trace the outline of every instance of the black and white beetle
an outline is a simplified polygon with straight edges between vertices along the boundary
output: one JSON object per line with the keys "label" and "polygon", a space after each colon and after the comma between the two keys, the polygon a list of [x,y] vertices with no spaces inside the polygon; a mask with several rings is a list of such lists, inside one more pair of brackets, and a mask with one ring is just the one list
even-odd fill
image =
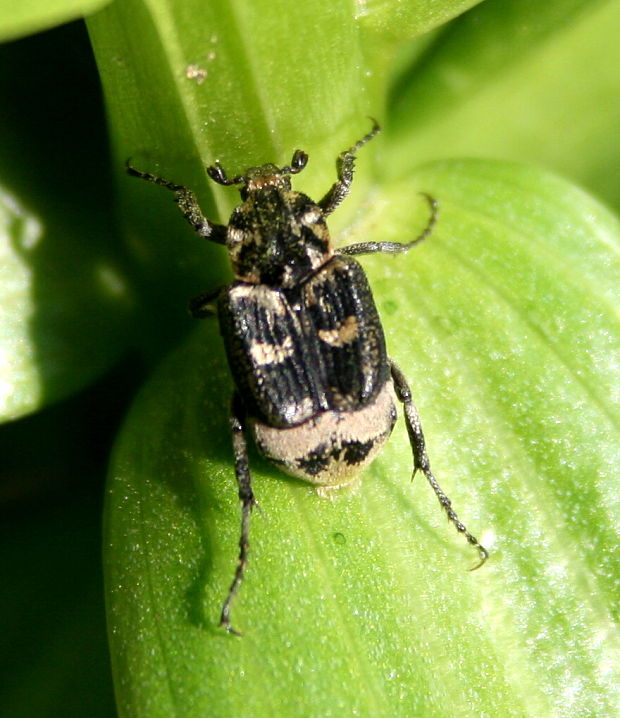
{"label": "black and white beetle", "polygon": [[364,242],[334,250],[325,220],[350,192],[356,151],[380,132],[376,121],[371,131],[337,158],[337,180],[319,203],[292,189],[289,176],[299,173],[307,164],[308,155],[296,149],[290,165],[280,168],[272,164],[247,169],[244,174],[229,179],[219,162],[207,168],[208,175],[220,185],[239,185],[242,202],[233,212],[227,226],[213,223],[204,216],[192,190],[127,165],[129,174],[173,190],[182,214],[199,235],[227,247],[235,277],[233,284],[199,295],[190,302],[191,312],[197,319],[212,315],[215,300],[228,360],[236,387],[232,402],[231,422],[236,475],[242,509],[240,552],[234,578],[222,608],[220,625],[235,634],[230,621],[231,605],[241,583],[248,560],[250,512],[256,503],[251,483],[245,431],[248,427],[260,452],[287,473],[312,483],[323,496],[352,482],[355,474],[372,460],[390,435],[397,417],[393,396],[402,402],[413,455],[413,474],[422,470],[453,525],[480,553],[479,567],[486,560],[488,553],[459,519],[431,471],[420,420],[404,375],[387,355],[382,327],[363,268],[350,255],[406,252],[429,235],[437,219],[438,204],[426,194],[432,213],[424,231],[408,243]]}

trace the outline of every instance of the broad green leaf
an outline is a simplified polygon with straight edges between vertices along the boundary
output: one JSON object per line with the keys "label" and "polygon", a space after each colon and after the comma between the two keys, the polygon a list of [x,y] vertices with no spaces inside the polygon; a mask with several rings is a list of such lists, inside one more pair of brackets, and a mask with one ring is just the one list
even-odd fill
{"label": "broad green leaf", "polygon": [[64,397],[93,380],[116,358],[124,338],[131,295],[123,272],[109,250],[96,242],[99,231],[95,230],[87,242],[77,222],[72,223],[65,212],[58,212],[46,202],[35,212],[4,187],[0,186],[0,286],[3,292],[0,307],[0,417],[4,420],[17,418]]}
{"label": "broad green leaf", "polygon": [[84,37],[76,25],[42,36],[0,46],[0,95],[3,99],[0,128],[0,417],[4,420],[19,417],[67,396],[90,383],[113,363],[128,344],[128,325],[135,300],[115,225],[104,149],[105,141],[97,83],[87,72],[95,68]]}
{"label": "broad green leaf", "polygon": [[[112,128],[122,151],[140,152],[142,160],[185,163],[190,167],[200,159],[220,159],[225,165],[288,160],[293,147],[329,136],[337,149],[347,140],[352,121],[357,123],[365,114],[381,112],[387,81],[383,72],[377,78],[363,57],[368,34],[397,32],[401,41],[410,40],[473,4],[471,0],[455,0],[439,3],[365,3],[359,8],[346,1],[311,0],[294,6],[284,0],[247,2],[206,2],[195,0],[176,3],[165,0],[130,0],[112,5],[87,21],[103,81]],[[315,26],[310,46],[308,28]]]}
{"label": "broad green leaf", "polygon": [[[360,22],[362,48],[368,69],[368,73],[381,94],[385,93],[386,83],[392,80],[391,74],[394,70],[394,61],[401,49],[415,38],[419,38],[446,23],[478,3],[481,0],[443,0],[439,2],[418,1],[404,2],[397,0],[370,0],[359,5],[357,18]],[[418,55],[431,40],[430,35],[414,42],[414,54]],[[410,47],[405,54],[411,54]]]}
{"label": "broad green leaf", "polygon": [[98,10],[111,0],[21,0],[17,2],[10,0],[0,0],[0,41],[5,41],[42,31],[84,16]]}
{"label": "broad green leaf", "polygon": [[389,128],[392,132],[391,152],[385,161],[386,172],[406,172],[411,163],[462,156],[480,156],[525,161],[551,168],[584,185],[617,208],[620,204],[620,146],[616,140],[620,117],[620,73],[615,71],[620,63],[620,4],[611,0],[554,0],[542,4],[536,0],[488,0],[450,25],[393,89]]}
{"label": "broad green leaf", "polygon": [[406,257],[368,257],[365,262],[386,327],[389,350],[410,378],[420,410],[435,471],[463,520],[491,551],[485,567],[468,573],[477,556],[446,522],[431,491],[419,476],[410,484],[411,458],[402,421],[382,455],[363,476],[360,488],[329,501],[318,498],[312,488],[282,475],[251,454],[255,489],[262,510],[253,515],[251,564],[234,609],[234,624],[246,634],[241,640],[217,628],[218,614],[236,562],[239,514],[226,419],[230,385],[216,326],[206,324],[162,366],[140,395],[122,432],[111,468],[106,519],[105,558],[111,645],[120,714],[125,717],[306,715],[310,716],[556,716],[613,715],[617,707],[618,637],[611,619],[617,615],[618,436],[617,357],[620,342],[617,309],[620,227],[607,211],[583,193],[551,175],[518,165],[478,161],[429,164],[410,178],[375,190],[343,243],[369,237],[405,239],[425,224],[426,205],[416,192],[429,191],[442,202],[440,220],[432,237]]}
{"label": "broad green leaf", "polygon": [[364,28],[380,35],[385,39],[389,38],[393,41],[409,41],[415,36],[424,34],[447,22],[483,0],[443,0],[439,2],[421,2],[420,0],[404,3],[394,0],[368,0],[360,5],[359,15]]}

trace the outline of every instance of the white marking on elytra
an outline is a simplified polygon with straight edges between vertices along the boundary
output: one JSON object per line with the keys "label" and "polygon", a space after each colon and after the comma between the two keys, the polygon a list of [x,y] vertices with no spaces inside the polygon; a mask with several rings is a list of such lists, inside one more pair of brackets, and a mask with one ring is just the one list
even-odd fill
{"label": "white marking on elytra", "polygon": [[358,336],[359,325],[356,316],[349,316],[334,329],[328,330],[318,330],[318,335],[320,339],[331,346],[337,347],[341,347],[355,340]]}
{"label": "white marking on elytra", "polygon": [[285,338],[282,344],[274,344],[263,342],[253,342],[250,348],[250,353],[254,362],[258,366],[262,366],[270,364],[277,364],[282,362],[293,354],[294,348],[291,336]]}
{"label": "white marking on elytra", "polygon": [[284,299],[280,293],[264,285],[256,284],[240,284],[230,289],[230,297],[232,301],[236,301],[245,299],[254,300],[264,311],[274,315],[282,315],[286,314],[286,304]]}

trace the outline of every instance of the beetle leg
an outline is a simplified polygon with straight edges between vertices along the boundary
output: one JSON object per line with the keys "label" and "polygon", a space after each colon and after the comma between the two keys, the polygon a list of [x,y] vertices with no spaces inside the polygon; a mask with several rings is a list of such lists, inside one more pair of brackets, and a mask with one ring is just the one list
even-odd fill
{"label": "beetle leg", "polygon": [[407,429],[413,454],[414,467],[412,479],[418,470],[422,471],[446,513],[451,523],[456,527],[457,531],[463,534],[469,543],[478,549],[480,556],[480,562],[469,570],[479,569],[488,557],[488,552],[466,528],[452,507],[451,501],[441,488],[438,482],[432,473],[425,445],[425,441],[418,412],[413,402],[411,391],[404,375],[398,366],[390,359],[390,368],[395,387],[397,397],[403,405]]}
{"label": "beetle leg", "polygon": [[188,308],[191,315],[195,318],[199,319],[208,318],[216,315],[218,309],[213,305],[226,285],[222,285],[202,293],[192,298],[189,303]]}
{"label": "beetle leg", "polygon": [[235,472],[238,485],[238,493],[241,504],[241,531],[239,543],[239,554],[235,574],[222,608],[219,625],[234,635],[242,635],[231,626],[230,617],[231,605],[240,587],[248,561],[249,545],[249,530],[251,510],[257,504],[252,490],[245,432],[245,413],[239,395],[235,393],[232,401],[230,421],[235,465]]}
{"label": "beetle leg", "polygon": [[427,193],[421,193],[426,199],[430,208],[430,215],[425,228],[415,237],[411,241],[404,243],[386,241],[382,242],[362,242],[340,248],[335,250],[336,254],[354,255],[369,254],[380,252],[393,254],[406,252],[410,249],[424,240],[430,235],[437,221],[439,213],[439,204],[437,200]]}
{"label": "beetle leg", "polygon": [[126,166],[128,174],[164,187],[175,193],[175,201],[186,220],[199,235],[219,244],[224,244],[226,240],[226,226],[211,222],[204,216],[194,192],[185,186],[179,185],[152,174],[135,169],[128,160]]}
{"label": "beetle leg", "polygon": [[326,194],[318,203],[326,217],[339,206],[349,193],[353,178],[355,159],[355,155],[358,149],[371,140],[380,130],[378,123],[373,119],[373,126],[370,132],[348,149],[340,154],[337,161],[337,180]]}

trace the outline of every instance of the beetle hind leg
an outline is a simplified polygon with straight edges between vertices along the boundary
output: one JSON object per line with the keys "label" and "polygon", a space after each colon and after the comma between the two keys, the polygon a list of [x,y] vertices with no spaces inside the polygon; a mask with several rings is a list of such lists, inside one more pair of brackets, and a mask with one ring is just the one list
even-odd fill
{"label": "beetle hind leg", "polygon": [[238,493],[241,504],[241,530],[239,542],[239,554],[235,574],[222,608],[219,625],[234,635],[241,635],[231,624],[230,616],[232,603],[241,585],[248,562],[250,517],[252,510],[257,504],[252,489],[245,433],[245,413],[238,395],[234,394],[232,403],[230,423],[232,434],[236,478],[238,485]]}
{"label": "beetle hind leg", "polygon": [[423,473],[448,517],[459,533],[463,534],[468,542],[478,550],[480,559],[478,563],[469,570],[474,570],[482,566],[488,557],[488,552],[479,542],[477,538],[471,534],[453,509],[451,501],[442,489],[431,470],[430,463],[426,450],[425,441],[419,415],[413,401],[411,391],[404,375],[400,369],[393,361],[389,359],[391,373],[394,383],[397,397],[403,405],[407,429],[413,454],[414,467],[413,477],[418,470]]}

